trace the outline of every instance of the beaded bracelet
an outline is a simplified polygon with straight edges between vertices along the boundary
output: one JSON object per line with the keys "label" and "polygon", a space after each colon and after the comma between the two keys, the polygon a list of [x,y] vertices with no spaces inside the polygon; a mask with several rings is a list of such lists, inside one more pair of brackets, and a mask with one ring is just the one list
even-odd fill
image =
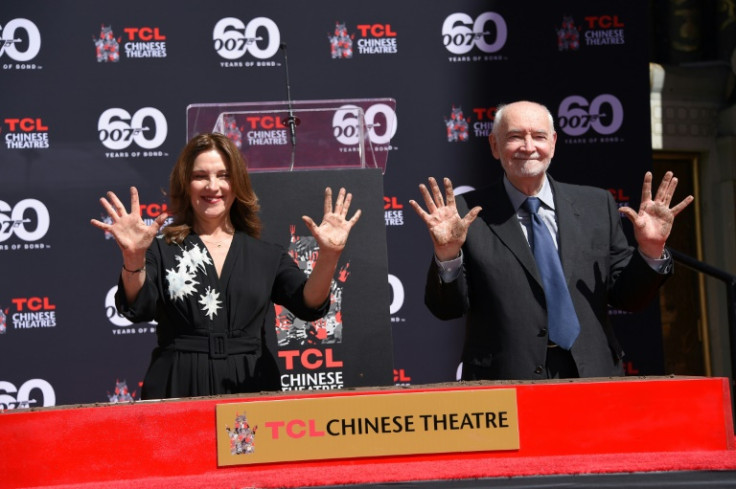
{"label": "beaded bracelet", "polygon": [[123,263],[122,267],[124,271],[131,273],[140,273],[145,271],[145,265],[142,267],[138,269],[133,269],[135,270],[128,269]]}

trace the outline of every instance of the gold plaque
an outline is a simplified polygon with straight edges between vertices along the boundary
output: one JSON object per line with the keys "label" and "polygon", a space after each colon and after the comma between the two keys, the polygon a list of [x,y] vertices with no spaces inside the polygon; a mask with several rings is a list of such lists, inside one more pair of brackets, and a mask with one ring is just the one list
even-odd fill
{"label": "gold plaque", "polygon": [[229,403],[216,405],[216,419],[218,462],[219,466],[291,461],[400,455],[519,449],[519,434],[516,389],[496,389],[457,390],[407,393],[376,393],[297,399]]}

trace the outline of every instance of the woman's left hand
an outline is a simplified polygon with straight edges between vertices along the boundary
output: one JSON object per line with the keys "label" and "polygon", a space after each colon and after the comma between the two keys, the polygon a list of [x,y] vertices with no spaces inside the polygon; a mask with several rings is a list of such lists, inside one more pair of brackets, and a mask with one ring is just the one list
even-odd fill
{"label": "woman's left hand", "polygon": [[361,210],[357,210],[352,217],[348,221],[347,216],[352,198],[352,193],[346,193],[345,188],[340,188],[333,208],[331,187],[325,188],[324,209],[324,215],[321,223],[318,225],[308,216],[302,216],[302,219],[311,233],[315,238],[319,246],[320,254],[333,252],[337,254],[341,253],[345,246],[351,229],[357,222],[361,214]]}

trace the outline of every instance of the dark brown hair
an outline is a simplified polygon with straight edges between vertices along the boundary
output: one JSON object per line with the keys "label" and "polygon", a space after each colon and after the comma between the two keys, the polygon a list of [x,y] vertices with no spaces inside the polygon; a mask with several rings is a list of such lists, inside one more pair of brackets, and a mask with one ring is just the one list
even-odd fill
{"label": "dark brown hair", "polygon": [[218,133],[204,133],[193,137],[183,149],[170,175],[170,211],[174,217],[172,223],[164,228],[162,232],[167,242],[181,242],[192,230],[194,215],[189,190],[194,162],[199,154],[215,149],[222,157],[230,176],[231,187],[235,198],[230,211],[230,218],[235,230],[243,231],[255,238],[260,237],[261,223],[258,213],[260,208],[256,194],[253,190],[244,159],[240,151],[228,137]]}

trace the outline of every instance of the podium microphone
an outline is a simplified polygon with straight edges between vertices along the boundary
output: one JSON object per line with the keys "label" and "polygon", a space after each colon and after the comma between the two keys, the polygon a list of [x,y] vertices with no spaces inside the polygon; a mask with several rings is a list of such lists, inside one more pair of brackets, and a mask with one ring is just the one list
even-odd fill
{"label": "podium microphone", "polygon": [[287,99],[288,109],[288,116],[286,120],[289,128],[291,139],[292,148],[291,159],[291,165],[290,170],[293,170],[295,162],[296,134],[296,127],[299,123],[299,120],[294,116],[293,105],[291,94],[289,73],[287,49],[286,43],[280,43],[280,48],[283,52],[284,56],[284,62],[286,78]]}

